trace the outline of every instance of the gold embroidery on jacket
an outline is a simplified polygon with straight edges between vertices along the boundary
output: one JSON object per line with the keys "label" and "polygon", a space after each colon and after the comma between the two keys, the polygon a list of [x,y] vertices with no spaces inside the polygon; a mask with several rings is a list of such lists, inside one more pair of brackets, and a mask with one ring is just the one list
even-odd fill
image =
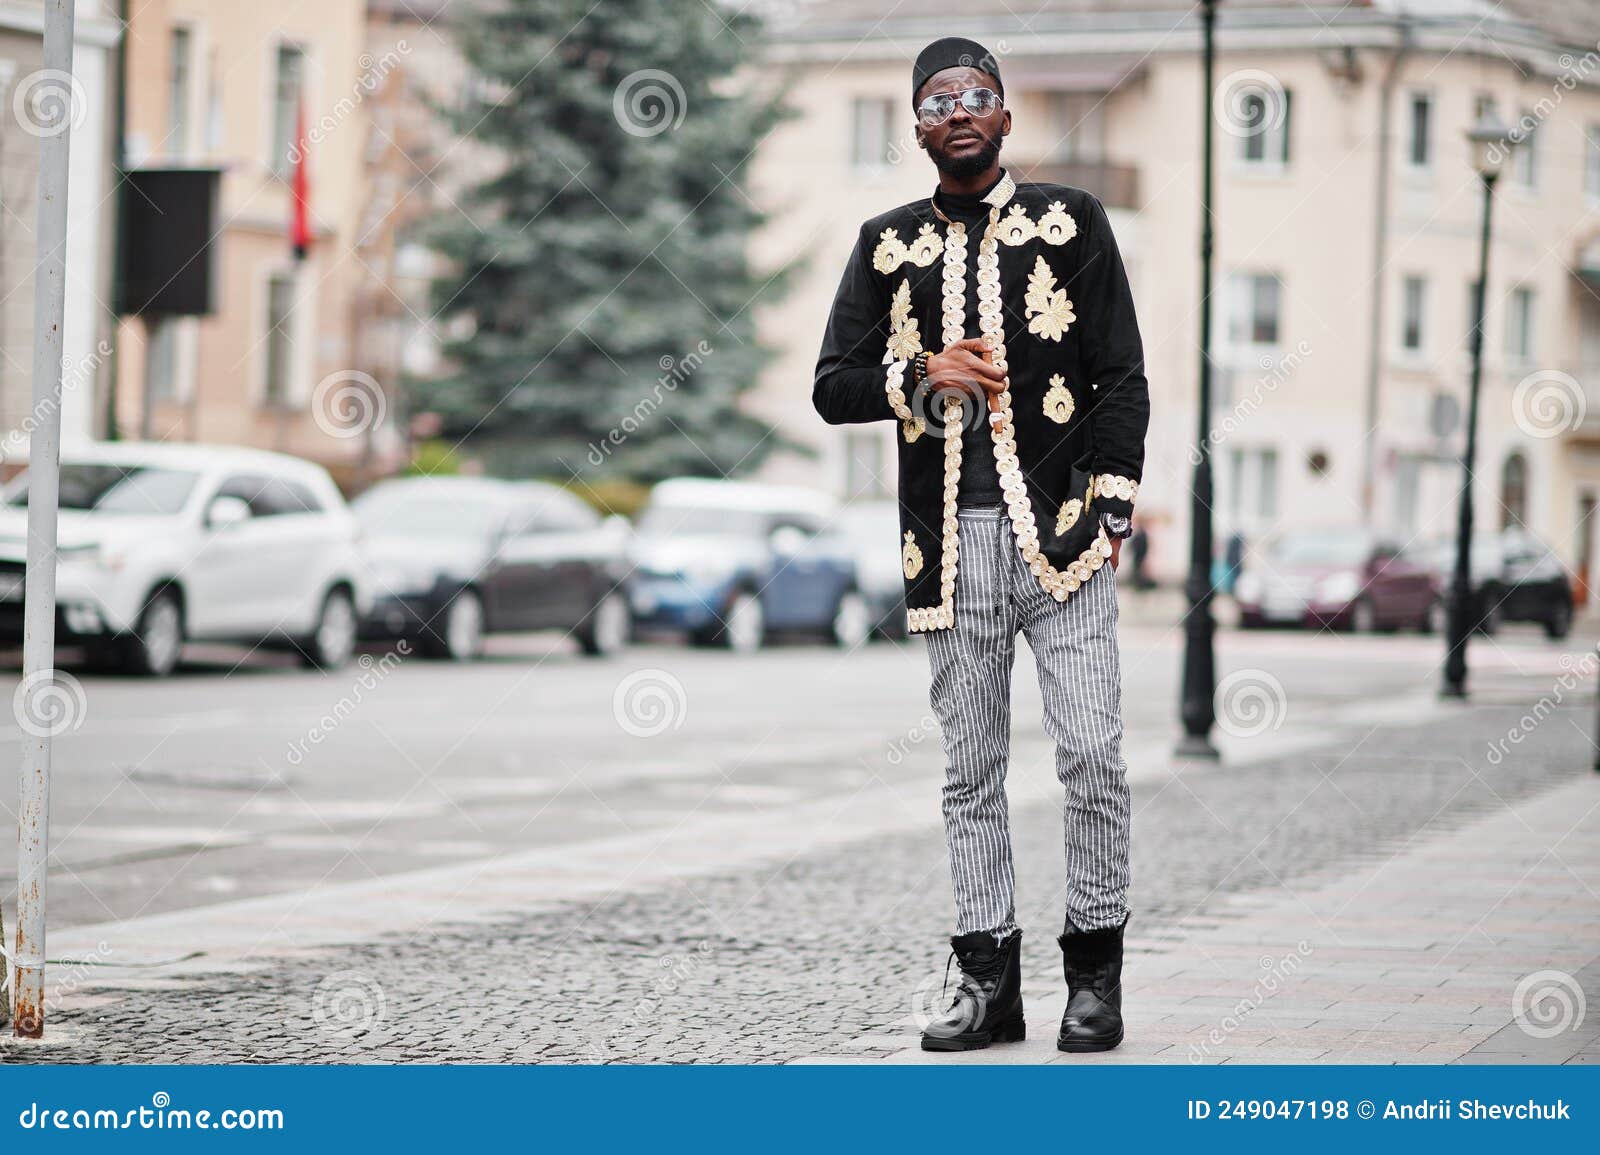
{"label": "gold embroidery on jacket", "polygon": [[938,257],[943,247],[943,241],[935,231],[933,223],[924,223],[909,247],[899,239],[897,228],[888,228],[883,231],[873,256],[873,266],[879,273],[890,274],[908,260],[920,267],[927,267]]}
{"label": "gold embroidery on jacket", "polygon": [[1066,211],[1063,202],[1057,201],[1051,203],[1037,225],[1038,236],[1050,244],[1058,245],[1070,240],[1077,235],[1077,226],[1075,220]]}
{"label": "gold embroidery on jacket", "polygon": [[1029,284],[1025,296],[1025,316],[1029,319],[1029,331],[1044,339],[1059,341],[1068,327],[1077,318],[1064,288],[1056,288],[1056,276],[1041,255],[1036,260],[1035,266],[1029,277]]}
{"label": "gold embroidery on jacket", "polygon": [[913,579],[921,572],[924,562],[924,558],[916,542],[912,531],[906,531],[904,535],[904,543],[902,551],[903,571],[907,579]]}
{"label": "gold embroidery on jacket", "polygon": [[888,338],[888,351],[895,360],[911,360],[921,349],[919,322],[911,315],[910,280],[903,278],[891,301],[890,312],[890,332]]}
{"label": "gold embroidery on jacket", "polygon": [[1022,204],[1013,204],[1008,214],[1000,224],[999,239],[1008,246],[1020,246],[1036,238],[1053,245],[1063,244],[1077,235],[1077,223],[1066,210],[1063,202],[1054,201],[1037,221],[1031,220]]}
{"label": "gold embroidery on jacket", "polygon": [[1055,526],[1057,535],[1064,534],[1075,525],[1082,511],[1082,503],[1077,497],[1062,503]]}
{"label": "gold embroidery on jacket", "polygon": [[1053,374],[1049,380],[1049,388],[1043,398],[1043,410],[1046,416],[1059,423],[1065,423],[1071,416],[1075,408],[1075,403],[1071,393],[1065,385],[1064,378],[1058,374]]}

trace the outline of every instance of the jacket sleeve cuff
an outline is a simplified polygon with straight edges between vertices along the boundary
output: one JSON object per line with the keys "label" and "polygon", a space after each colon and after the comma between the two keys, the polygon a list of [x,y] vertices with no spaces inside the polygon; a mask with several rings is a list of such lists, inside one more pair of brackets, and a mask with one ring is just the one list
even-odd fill
{"label": "jacket sleeve cuff", "polygon": [[1098,512],[1131,519],[1139,487],[1138,481],[1125,475],[1106,472],[1096,472],[1092,478],[1092,503]]}

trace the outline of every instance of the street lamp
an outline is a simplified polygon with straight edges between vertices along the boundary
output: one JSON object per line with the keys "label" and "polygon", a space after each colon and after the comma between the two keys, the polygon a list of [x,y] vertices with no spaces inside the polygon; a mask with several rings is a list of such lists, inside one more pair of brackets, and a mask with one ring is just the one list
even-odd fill
{"label": "street lamp", "polygon": [[1474,298],[1474,324],[1471,336],[1471,373],[1454,571],[1448,603],[1447,651],[1441,697],[1465,698],[1466,650],[1472,624],[1469,620],[1471,603],[1470,554],[1474,516],[1473,497],[1477,428],[1481,385],[1483,336],[1486,308],[1493,191],[1504,164],[1516,142],[1492,110],[1486,107],[1466,134],[1471,150],[1471,162],[1482,183],[1483,201],[1477,288]]}
{"label": "street lamp", "polygon": [[1185,585],[1189,608],[1185,621],[1186,638],[1180,705],[1184,735],[1175,751],[1179,757],[1216,759],[1219,755],[1208,736],[1215,719],[1214,622],[1210,606],[1214,592],[1211,575],[1213,539],[1211,515],[1213,488],[1210,447],[1211,389],[1211,318],[1213,231],[1213,83],[1215,55],[1214,37],[1217,0],[1203,0],[1203,98],[1200,104],[1203,120],[1200,333],[1198,428],[1192,488],[1190,565]]}

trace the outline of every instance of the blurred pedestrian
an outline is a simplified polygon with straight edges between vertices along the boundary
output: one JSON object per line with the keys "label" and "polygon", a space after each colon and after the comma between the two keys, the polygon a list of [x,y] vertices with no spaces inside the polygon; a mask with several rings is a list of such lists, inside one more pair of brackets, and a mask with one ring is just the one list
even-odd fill
{"label": "blurred pedestrian", "polygon": [[1130,534],[1150,415],[1142,346],[1125,271],[1103,206],[1083,189],[1014,180],[998,161],[1012,119],[994,54],[971,40],[945,37],[922,50],[911,76],[916,139],[939,172],[935,192],[866,221],[840,282],[817,363],[812,401],[829,424],[897,420],[901,546],[910,632],[926,634],[933,704],[947,761],[943,808],[955,892],[956,932],[950,942],[963,974],[955,996],[924,1028],[924,1050],[967,1050],[1024,1037],[1006,784],[1009,752],[1010,680],[1019,629],[1034,653],[1065,800],[1066,918],[1059,940],[1069,997],[1056,1042],[1062,1051],[1106,1050],[1122,1041],[1121,968],[1129,870],[1129,795],[1123,754],[1115,572],[1121,540]]}

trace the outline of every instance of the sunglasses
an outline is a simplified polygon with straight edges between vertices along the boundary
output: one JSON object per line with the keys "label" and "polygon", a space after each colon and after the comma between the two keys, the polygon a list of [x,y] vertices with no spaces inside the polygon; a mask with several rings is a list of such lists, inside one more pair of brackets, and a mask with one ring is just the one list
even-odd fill
{"label": "sunglasses", "polygon": [[988,117],[1002,104],[999,94],[985,87],[969,88],[959,93],[944,93],[932,95],[924,99],[917,107],[919,122],[926,127],[933,127],[944,123],[953,115],[958,102],[971,115],[977,117]]}

